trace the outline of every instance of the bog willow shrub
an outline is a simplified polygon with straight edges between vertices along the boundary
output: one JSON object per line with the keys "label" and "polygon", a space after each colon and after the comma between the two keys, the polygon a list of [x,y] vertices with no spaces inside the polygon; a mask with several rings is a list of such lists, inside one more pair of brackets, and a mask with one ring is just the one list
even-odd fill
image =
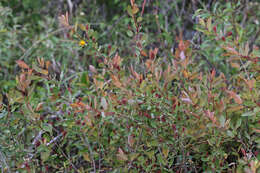
{"label": "bog willow shrub", "polygon": [[[97,43],[95,31],[89,25],[81,24],[69,25],[68,14],[62,17],[64,26],[68,26],[68,35],[82,51],[87,51],[93,58],[97,64],[88,65],[88,70],[72,73],[56,70],[58,65],[43,58],[39,58],[31,65],[21,60],[15,61],[21,70],[16,79],[17,89],[7,94],[8,103],[0,108],[7,111],[1,121],[5,143],[1,144],[1,162],[6,171],[38,172],[158,172],[257,172],[260,166],[259,157],[259,134],[260,130],[259,117],[260,107],[259,98],[259,49],[255,46],[250,53],[247,42],[238,35],[228,34],[229,38],[221,39],[219,26],[215,27],[215,16],[200,17],[198,28],[202,33],[205,40],[214,38],[215,43],[202,42],[200,49],[196,49],[191,41],[184,40],[181,35],[175,40],[178,44],[171,58],[162,57],[162,51],[156,47],[147,50],[144,45],[146,40],[141,28],[142,20],[138,20],[143,10],[132,0],[128,8],[128,13],[132,21],[133,26],[131,36],[133,44],[133,51],[126,57],[122,57],[113,49],[113,45],[105,47]],[[221,53],[228,68],[236,68],[236,73],[229,74],[217,68],[203,69],[196,56],[204,51],[203,44],[207,44],[209,51]],[[54,73],[59,73],[60,78],[56,78]],[[86,44],[79,44],[83,39]]]}

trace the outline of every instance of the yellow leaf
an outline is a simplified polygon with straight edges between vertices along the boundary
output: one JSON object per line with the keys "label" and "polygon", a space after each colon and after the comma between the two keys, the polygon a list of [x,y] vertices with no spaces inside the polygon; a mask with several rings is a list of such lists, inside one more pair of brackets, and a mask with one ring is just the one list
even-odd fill
{"label": "yellow leaf", "polygon": [[135,3],[132,8],[132,13],[134,14],[138,13],[139,9],[137,5]]}
{"label": "yellow leaf", "polygon": [[137,153],[131,153],[130,156],[130,160],[132,161],[136,158],[137,158],[139,154]]}
{"label": "yellow leaf", "polygon": [[40,72],[41,73],[44,75],[48,75],[48,71],[43,69],[41,69]]}
{"label": "yellow leaf", "polygon": [[212,20],[210,16],[207,21],[207,28],[211,33],[211,31],[212,27],[211,29],[212,24]]}
{"label": "yellow leaf", "polygon": [[244,106],[238,105],[240,106],[235,106],[227,109],[228,114],[230,112],[235,112],[239,110],[243,109]]}
{"label": "yellow leaf", "polygon": [[167,158],[168,157],[169,149],[165,147],[163,147],[162,150],[162,152],[165,158]]}
{"label": "yellow leaf", "polygon": [[204,28],[206,25],[203,19],[199,18],[199,24],[203,26]]}
{"label": "yellow leaf", "polygon": [[84,160],[89,161],[87,162],[91,162],[90,157],[89,159],[89,154],[85,153],[83,155]]}
{"label": "yellow leaf", "polygon": [[79,28],[83,31],[87,30],[86,29],[84,25],[83,24],[79,24]]}

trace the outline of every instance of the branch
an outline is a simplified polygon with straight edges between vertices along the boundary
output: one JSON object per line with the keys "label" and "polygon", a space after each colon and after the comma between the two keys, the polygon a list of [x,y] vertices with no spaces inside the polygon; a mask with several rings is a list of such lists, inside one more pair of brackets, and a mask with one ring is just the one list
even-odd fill
{"label": "branch", "polygon": [[260,35],[260,28],[258,28],[258,29],[255,36],[252,37],[249,42],[249,54],[253,51],[253,47],[255,43],[255,42],[258,38]]}
{"label": "branch", "polygon": [[90,144],[86,135],[82,136],[84,137],[81,137],[84,142],[87,146],[90,153],[90,155],[92,162],[94,170],[94,173],[96,173],[96,167],[94,158],[91,146],[90,145]]}
{"label": "branch", "polygon": [[3,161],[3,164],[1,164],[2,170],[2,172],[4,172],[3,169],[4,164],[5,165],[7,169],[7,172],[10,173],[11,173],[10,169],[6,161],[4,154],[0,151],[0,159],[2,163]]}

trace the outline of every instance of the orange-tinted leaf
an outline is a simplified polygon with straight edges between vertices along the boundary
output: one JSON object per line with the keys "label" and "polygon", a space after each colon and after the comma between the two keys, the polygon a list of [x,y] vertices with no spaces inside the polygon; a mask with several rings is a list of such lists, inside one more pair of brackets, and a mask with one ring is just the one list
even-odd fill
{"label": "orange-tinted leaf", "polygon": [[210,16],[207,21],[207,28],[210,32],[212,28],[212,18]]}
{"label": "orange-tinted leaf", "polygon": [[253,128],[254,131],[258,133],[260,133],[260,129]]}
{"label": "orange-tinted leaf", "polygon": [[36,108],[36,111],[38,111],[42,110],[43,106],[44,103],[42,102],[38,104]]}
{"label": "orange-tinted leaf", "polygon": [[185,50],[185,46],[183,40],[181,38],[179,41],[178,48],[181,50],[179,51],[184,51]]}
{"label": "orange-tinted leaf", "polygon": [[218,103],[216,103],[216,105],[217,109],[221,112],[223,112],[224,108],[224,104],[223,100],[219,100],[221,101]]}
{"label": "orange-tinted leaf", "polygon": [[69,27],[70,25],[69,24],[68,17],[68,13],[67,11],[65,15],[62,15],[58,17],[60,25],[63,27]]}
{"label": "orange-tinted leaf", "polygon": [[228,114],[230,112],[235,112],[244,108],[244,106],[240,105],[239,106],[235,106],[227,109]]}
{"label": "orange-tinted leaf", "polygon": [[20,67],[24,69],[29,69],[29,67],[25,62],[21,60],[17,60],[16,62],[19,66]]}
{"label": "orange-tinted leaf", "polygon": [[111,75],[112,80],[114,85],[119,88],[122,86],[122,85],[117,76],[113,75]]}
{"label": "orange-tinted leaf", "polygon": [[90,115],[88,115],[90,114],[86,115],[84,121],[88,127],[89,126],[92,127],[92,121]]}
{"label": "orange-tinted leaf", "polygon": [[216,72],[216,70],[214,68],[211,73],[211,79],[214,79]]}
{"label": "orange-tinted leaf", "polygon": [[121,62],[122,61],[120,56],[119,56],[117,52],[115,56],[113,59],[113,65],[116,66],[120,66]]}
{"label": "orange-tinted leaf", "polygon": [[120,147],[118,150],[118,152],[117,156],[119,160],[123,161],[127,161],[128,159],[126,155]]}
{"label": "orange-tinted leaf", "polygon": [[167,158],[168,157],[169,149],[168,147],[163,147],[162,150],[162,152],[165,158]]}
{"label": "orange-tinted leaf", "polygon": [[45,65],[47,70],[48,70],[51,64],[51,62],[50,61],[46,61]]}
{"label": "orange-tinted leaf", "polygon": [[187,78],[188,78],[188,72],[185,70],[182,71],[184,77]]}
{"label": "orange-tinted leaf", "polygon": [[205,115],[211,120],[213,124],[216,124],[216,117],[214,116],[214,112],[210,112],[210,110],[206,110],[208,111],[204,111]]}
{"label": "orange-tinted leaf", "polygon": [[44,69],[44,63],[45,63],[43,58],[39,58],[39,56],[37,59],[38,63],[42,69],[43,67]]}
{"label": "orange-tinted leaf", "polygon": [[40,73],[44,75],[48,75],[48,71],[43,69],[42,70],[41,68]]}
{"label": "orange-tinted leaf", "polygon": [[200,119],[200,116],[195,113],[187,111],[186,109],[185,112],[186,114],[190,114],[195,117],[195,118]]}
{"label": "orange-tinted leaf", "polygon": [[85,161],[91,162],[89,155],[90,154],[84,153],[83,152],[83,157]]}
{"label": "orange-tinted leaf", "polygon": [[141,54],[142,56],[147,57],[148,56],[146,52],[143,50],[142,49]]}
{"label": "orange-tinted leaf", "polygon": [[202,73],[201,71],[200,74],[198,77],[198,78],[201,82],[203,78]]}
{"label": "orange-tinted leaf", "polygon": [[130,69],[133,75],[136,79],[140,80],[140,75],[135,71],[134,70],[132,66],[131,67]]}
{"label": "orange-tinted leaf", "polygon": [[231,67],[239,69],[240,67],[241,66],[237,63],[232,62],[230,63]]}
{"label": "orange-tinted leaf", "polygon": [[149,69],[150,69],[152,62],[152,60],[148,59],[145,63],[146,67]]}
{"label": "orange-tinted leaf", "polygon": [[73,108],[77,108],[81,106],[80,105],[76,103],[72,103],[69,105]]}
{"label": "orange-tinted leaf", "polygon": [[83,109],[90,110],[91,110],[91,107],[87,104],[84,103],[80,101],[81,102],[76,103],[77,105]]}
{"label": "orange-tinted leaf", "polygon": [[224,47],[226,46],[222,47],[229,53],[235,55],[239,55],[239,54],[234,48],[230,47]]}
{"label": "orange-tinted leaf", "polygon": [[131,4],[131,6],[134,6],[135,0],[130,0]]}
{"label": "orange-tinted leaf", "polygon": [[245,81],[249,88],[250,89],[251,89],[255,86],[256,80],[254,78],[250,80],[247,80]]}
{"label": "orange-tinted leaf", "polygon": [[191,80],[198,78],[199,76],[198,72],[195,72],[193,73],[189,76],[190,81]]}
{"label": "orange-tinted leaf", "polygon": [[89,70],[93,73],[97,73],[97,71],[95,67],[91,65],[89,65]]}
{"label": "orange-tinted leaf", "polygon": [[93,79],[95,86],[96,84],[96,89],[102,89],[104,86],[104,82],[102,81],[96,80],[96,78]]}
{"label": "orange-tinted leaf", "polygon": [[106,112],[105,115],[107,116],[111,116],[115,115],[115,112]]}
{"label": "orange-tinted leaf", "polygon": [[239,95],[238,96],[235,92],[231,91],[227,91],[229,90],[225,91],[232,97],[237,104],[242,104],[243,102]]}
{"label": "orange-tinted leaf", "polygon": [[132,135],[129,135],[128,138],[128,143],[130,147],[133,147],[135,141]]}

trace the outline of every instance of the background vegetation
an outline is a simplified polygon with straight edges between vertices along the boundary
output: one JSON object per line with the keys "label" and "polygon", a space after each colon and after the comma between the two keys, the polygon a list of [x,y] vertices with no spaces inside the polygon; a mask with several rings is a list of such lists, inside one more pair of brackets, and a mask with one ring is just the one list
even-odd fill
{"label": "background vegetation", "polygon": [[259,172],[260,166],[260,78],[259,71],[260,43],[259,34],[260,5],[258,1],[240,0],[227,1],[221,0],[196,0],[190,1],[152,0],[73,0],[42,1],[28,0],[1,0],[0,5],[0,158],[0,168],[2,172],[246,172],[250,173]]}

